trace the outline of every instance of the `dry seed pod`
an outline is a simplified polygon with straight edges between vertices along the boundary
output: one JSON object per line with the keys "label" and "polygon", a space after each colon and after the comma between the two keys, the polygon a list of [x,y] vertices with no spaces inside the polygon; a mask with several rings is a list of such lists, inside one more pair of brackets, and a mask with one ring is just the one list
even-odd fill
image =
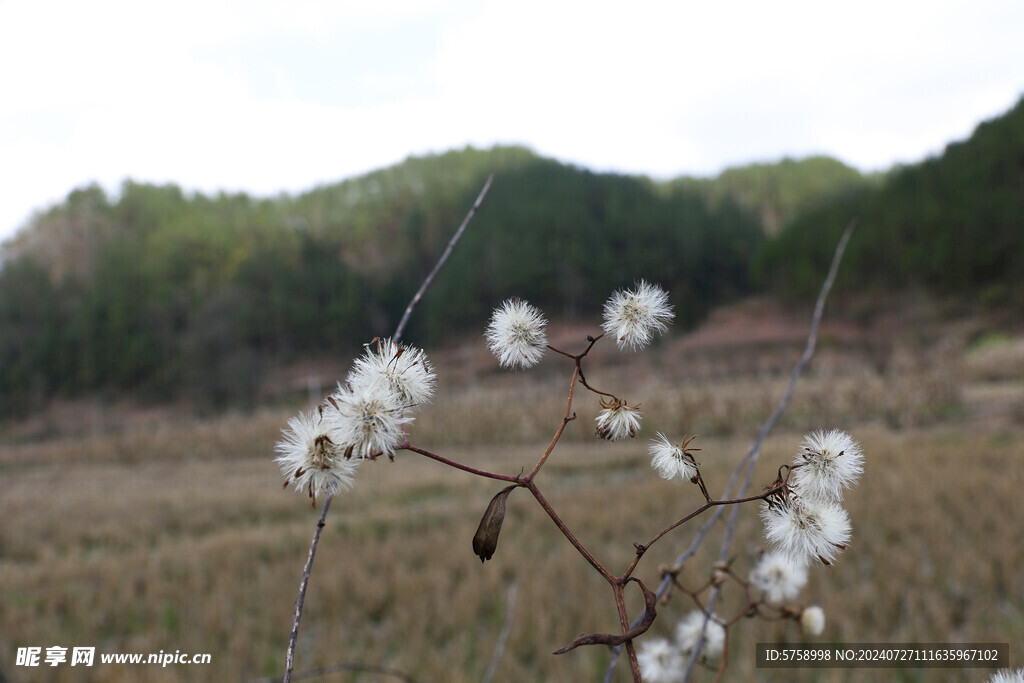
{"label": "dry seed pod", "polygon": [[506,501],[510,492],[517,487],[513,485],[502,490],[492,498],[481,520],[473,539],[473,551],[483,562],[491,558],[495,551],[502,524],[505,516]]}

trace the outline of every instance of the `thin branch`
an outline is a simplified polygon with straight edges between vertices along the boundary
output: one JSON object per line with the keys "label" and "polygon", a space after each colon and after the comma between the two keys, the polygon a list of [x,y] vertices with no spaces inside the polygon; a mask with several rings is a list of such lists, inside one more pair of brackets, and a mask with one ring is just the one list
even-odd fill
{"label": "thin branch", "polygon": [[528,481],[532,481],[543,466],[560,439],[567,424],[571,421],[575,419],[575,413],[571,413],[572,406],[577,379],[580,375],[579,361],[577,358],[576,364],[568,392],[565,412],[561,422],[548,446],[532,470],[525,478]]}
{"label": "thin branch", "polygon": [[[308,557],[299,587],[289,643],[286,655],[286,669],[282,683],[290,683],[294,662],[294,654],[304,601],[313,560],[328,509],[334,495],[325,500],[318,524],[312,538]],[[411,313],[445,262],[482,202],[493,180],[493,172],[488,177],[479,195],[465,218],[454,234],[438,261],[408,305],[392,337],[396,344],[400,339]],[[503,475],[493,475],[493,478],[503,478]]]}
{"label": "thin branch", "polygon": [[410,316],[413,310],[431,284],[437,274],[446,261],[471,220],[480,206],[490,187],[493,179],[493,172],[488,177],[483,187],[463,221],[450,240],[444,251],[432,270],[427,276],[405,310],[392,338],[396,343],[400,339]]}
{"label": "thin branch", "polygon": [[612,585],[616,584],[616,579],[592,554],[578,539],[561,519],[533,481],[526,481],[523,485],[528,489],[556,526],[570,543],[591,565],[594,569]]}
{"label": "thin branch", "polygon": [[[804,368],[814,354],[817,338],[826,301],[834,282],[845,250],[856,224],[856,219],[852,219],[845,228],[835,249],[827,276],[818,295],[805,348],[791,375],[785,391],[775,410],[760,428],[755,441],[740,467],[746,466],[746,475],[740,491],[745,492],[751,484],[754,469],[759,457],[764,440],[788,407],[796,384]],[[733,510],[722,543],[718,561],[726,561],[731,550],[731,544],[738,518],[738,508]],[[682,683],[687,683],[704,644],[704,635],[703,630],[694,647]],[[705,618],[707,620],[720,593],[717,586],[709,596],[708,607]]]}
{"label": "thin branch", "polygon": [[[804,352],[794,368],[784,393],[772,414],[761,426],[753,444],[734,469],[723,491],[722,498],[728,498],[740,474],[746,469],[746,476],[741,491],[746,491],[749,487],[755,463],[759,457],[764,440],[787,408],[798,379],[814,351],[825,303],[832,287],[845,250],[856,224],[856,219],[852,219],[847,225],[835,249],[829,271],[818,295]],[[723,516],[726,507],[719,507],[701,527],[689,547],[678,556],[673,564],[679,566],[694,554],[710,529]],[[622,648],[618,647],[613,650],[604,681],[609,683]],[[701,642],[697,642],[683,680],[688,680],[700,651]],[[662,580],[656,592],[659,598],[667,591],[673,579],[667,574]],[[730,542],[735,525],[735,516],[739,508],[734,508],[727,535]],[[709,613],[716,597],[714,593],[709,600]],[[728,554],[728,546],[723,544],[721,556]]]}
{"label": "thin branch", "polygon": [[291,680],[294,663],[294,655],[307,586],[314,558],[322,530],[325,525],[325,519],[333,496],[328,496],[325,501],[316,527],[312,539],[299,587],[286,657],[286,668],[282,683],[287,683]]}
{"label": "thin branch", "polygon": [[676,528],[686,523],[695,517],[713,507],[720,506],[735,505],[734,514],[740,504],[757,500],[763,500],[777,493],[782,490],[783,486],[776,486],[757,495],[738,499],[720,500],[710,500],[684,517],[672,523],[656,534],[646,544],[635,544],[636,550],[636,556],[622,578],[628,578],[632,573],[646,551],[664,536]]}
{"label": "thin branch", "polygon": [[414,445],[407,443],[398,448],[411,451],[432,459],[450,467],[478,476],[486,478],[515,483],[521,483],[526,480],[519,476],[509,475],[505,475],[479,469],[463,464]]}
{"label": "thin branch", "polygon": [[495,673],[511,630],[514,617],[517,591],[517,583],[514,581],[508,586],[506,606],[506,618],[501,632],[499,635],[490,664],[482,680],[482,683],[489,683],[493,677]]}

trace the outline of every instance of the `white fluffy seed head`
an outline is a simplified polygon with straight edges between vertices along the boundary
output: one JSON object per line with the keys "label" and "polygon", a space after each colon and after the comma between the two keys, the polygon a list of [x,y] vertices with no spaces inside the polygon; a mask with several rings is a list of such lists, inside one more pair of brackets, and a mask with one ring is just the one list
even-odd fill
{"label": "white fluffy seed head", "polygon": [[994,673],[987,679],[986,683],[1024,683],[1024,668],[1019,668],[1015,670],[1007,669],[1000,670]]}
{"label": "white fluffy seed head", "polygon": [[662,478],[670,480],[677,477],[687,481],[695,481],[698,470],[691,457],[686,454],[681,446],[672,444],[665,435],[659,432],[651,442],[649,449],[652,467],[657,471]]}
{"label": "white fluffy seed head", "polygon": [[354,387],[339,385],[338,390],[327,399],[333,410],[331,414],[347,454],[356,458],[368,458],[382,453],[390,456],[404,441],[403,427],[414,419],[403,410],[403,399],[384,382],[375,382]]}
{"label": "white fluffy seed head", "polygon": [[806,435],[799,451],[794,460],[795,467],[790,483],[802,496],[840,502],[843,498],[843,491],[858,482],[863,472],[863,455],[859,444],[848,434],[840,430],[816,430]]}
{"label": "white fluffy seed head", "polygon": [[685,673],[685,662],[682,651],[674,644],[663,638],[642,641],[637,649],[637,658],[643,681],[650,683],[677,683]]}
{"label": "white fluffy seed head", "polygon": [[283,438],[274,447],[279,456],[275,458],[286,478],[285,486],[293,482],[297,491],[307,493],[315,505],[317,497],[329,496],[351,485],[357,464],[354,460],[345,457],[345,445],[333,419],[325,419],[319,410],[309,413],[302,412],[289,420],[287,429],[283,430]]}
{"label": "white fluffy seed head", "polygon": [[831,565],[837,553],[846,548],[851,536],[851,524],[846,511],[836,503],[791,495],[787,499],[775,495],[763,504],[761,511],[766,537],[774,546],[790,556],[795,563],[804,565],[815,559],[824,564]]}
{"label": "white fluffy seed head", "polygon": [[825,624],[825,614],[822,608],[818,606],[811,606],[804,609],[801,613],[799,619],[802,632],[807,636],[819,636],[823,632]]}
{"label": "white fluffy seed head", "polygon": [[428,402],[433,398],[436,387],[436,375],[432,365],[423,351],[413,346],[399,344],[390,339],[378,339],[366,345],[366,352],[354,362],[354,366],[348,377],[348,385],[354,389],[368,386],[376,382],[384,382],[397,397],[404,408],[410,408]]}
{"label": "white fluffy seed head", "polygon": [[612,441],[633,437],[639,432],[641,417],[637,406],[628,406],[626,402],[618,399],[613,399],[606,401],[602,398],[601,403],[603,409],[595,419],[597,423],[596,434],[601,438]]}
{"label": "white fluffy seed head", "polygon": [[548,343],[545,331],[546,321],[539,309],[519,299],[508,299],[494,312],[484,334],[489,348],[499,361],[500,367],[512,367],[531,368],[539,362]]}
{"label": "white fluffy seed head", "polygon": [[794,599],[806,583],[807,579],[807,571],[805,566],[796,562],[787,554],[780,552],[768,552],[763,555],[750,573],[750,583],[761,592],[765,600],[770,604],[775,604]]}
{"label": "white fluffy seed head", "polygon": [[668,302],[668,294],[662,288],[640,280],[632,290],[616,290],[604,305],[604,319],[603,328],[607,334],[614,336],[620,350],[636,350],[644,348],[651,342],[654,332],[664,333],[668,329],[667,325],[674,317],[671,306]]}
{"label": "white fluffy seed head", "polygon": [[702,630],[704,630],[704,646],[702,650],[702,659],[716,659],[723,652],[725,640],[725,630],[714,613],[707,621],[704,611],[692,610],[684,619],[678,623],[676,630],[676,643],[685,657],[691,655],[697,643]]}

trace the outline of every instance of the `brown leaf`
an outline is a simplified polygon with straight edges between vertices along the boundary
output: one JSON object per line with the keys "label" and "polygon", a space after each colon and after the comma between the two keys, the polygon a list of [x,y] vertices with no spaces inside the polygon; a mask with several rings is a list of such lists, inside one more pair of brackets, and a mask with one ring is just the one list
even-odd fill
{"label": "brown leaf", "polygon": [[481,520],[473,539],[473,551],[483,562],[491,558],[495,551],[502,524],[505,516],[506,500],[513,489],[518,487],[514,485],[502,490],[492,498]]}

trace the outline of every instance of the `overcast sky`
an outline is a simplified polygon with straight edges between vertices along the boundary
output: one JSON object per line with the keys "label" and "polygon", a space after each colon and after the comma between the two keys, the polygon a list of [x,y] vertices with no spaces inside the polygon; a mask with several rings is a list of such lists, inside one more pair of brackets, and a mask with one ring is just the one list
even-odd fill
{"label": "overcast sky", "polygon": [[666,177],[713,174],[731,165],[824,153],[867,171],[919,160],[968,135],[977,123],[1007,111],[1024,92],[1024,2],[1014,0],[805,2],[732,0],[611,3],[549,0],[417,0],[193,2],[0,0],[0,238],[79,185],[95,181],[114,192],[124,179],[176,183],[192,191],[242,190],[259,195],[299,191],[392,164],[412,154],[499,143],[523,143],[539,153],[591,168]]}

